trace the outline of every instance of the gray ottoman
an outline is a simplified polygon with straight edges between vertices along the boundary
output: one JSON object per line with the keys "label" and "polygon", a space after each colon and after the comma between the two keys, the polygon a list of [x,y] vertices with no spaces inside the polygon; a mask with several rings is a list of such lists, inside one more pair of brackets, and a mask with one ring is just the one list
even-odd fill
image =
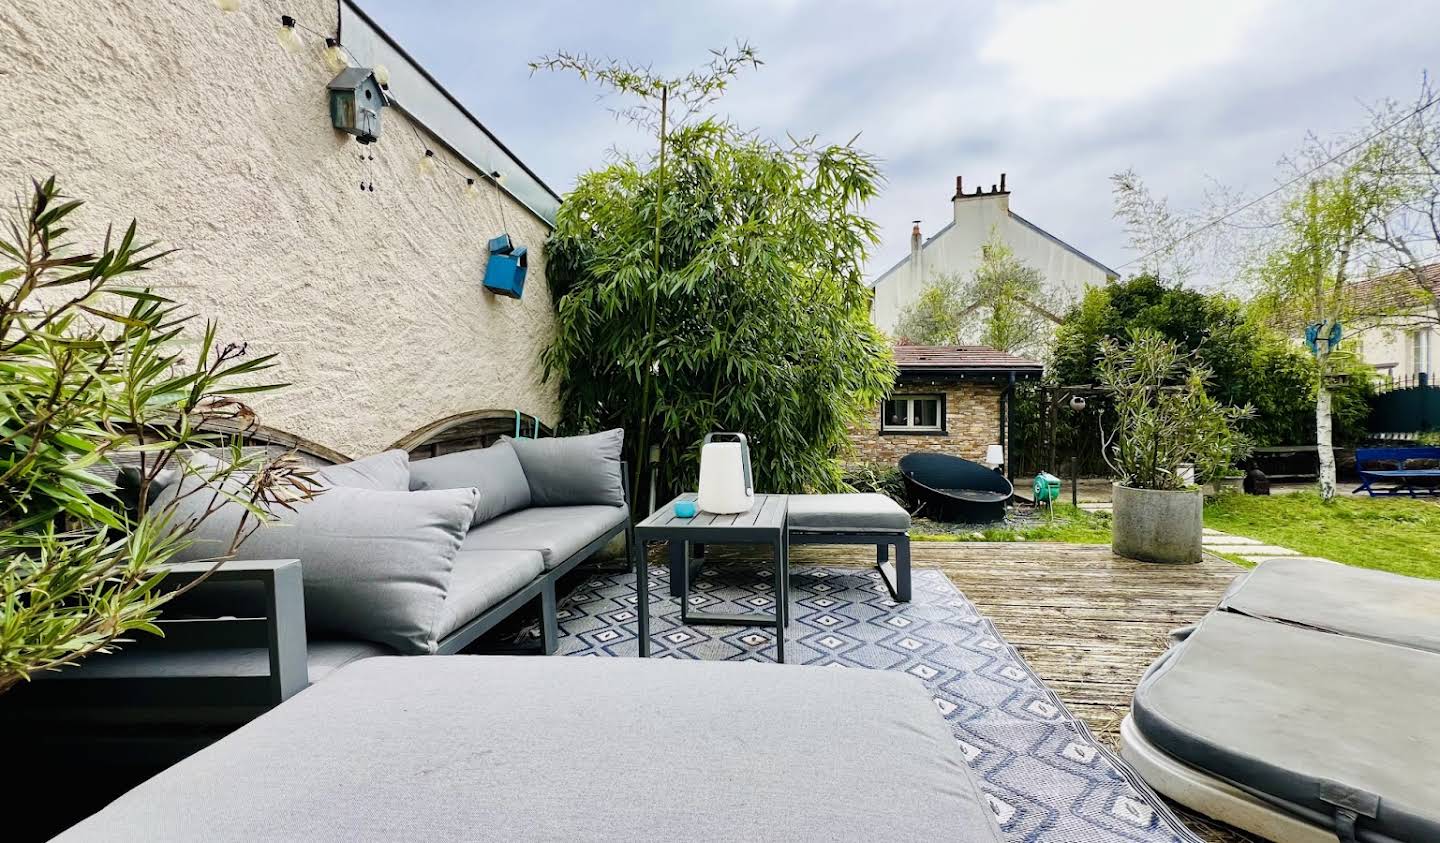
{"label": "gray ottoman", "polygon": [[[908,533],[911,521],[909,513],[888,496],[872,493],[793,495],[788,497],[787,523],[790,544],[850,544],[875,545],[877,550],[877,566],[896,601],[907,602],[911,599],[910,548]],[[891,545],[895,547],[895,560],[893,564],[888,559]]]}
{"label": "gray ottoman", "polygon": [[1001,838],[949,730],[920,682],[905,675],[872,670],[673,660],[434,656],[373,658],[347,666],[225,738],[141,785],[57,839],[68,841],[285,841],[498,840],[509,841],[954,840],[997,843]]}

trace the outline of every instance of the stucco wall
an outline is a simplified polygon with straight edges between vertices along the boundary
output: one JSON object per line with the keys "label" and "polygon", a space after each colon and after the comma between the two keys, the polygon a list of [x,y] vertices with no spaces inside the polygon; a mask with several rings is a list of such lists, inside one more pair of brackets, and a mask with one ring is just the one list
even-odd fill
{"label": "stucco wall", "polygon": [[[485,184],[477,201],[465,198],[463,181],[447,172],[421,177],[414,166],[422,150],[403,114],[387,108],[381,141],[366,148],[330,127],[325,86],[333,76],[320,59],[321,44],[307,34],[305,53],[292,55],[277,44],[274,4],[242,3],[238,13],[221,13],[210,0],[98,2],[11,0],[0,5],[0,78],[6,96],[0,117],[0,183],[7,197],[23,190],[29,177],[57,174],[65,192],[87,201],[78,227],[99,238],[106,222],[138,218],[142,233],[179,250],[148,276],[155,288],[222,322],[222,340],[247,341],[254,353],[278,352],[282,364],[273,376],[294,386],[253,400],[263,422],[353,455],[375,451],[428,422],[470,409],[518,407],[555,423],[556,390],[541,383],[539,353],[554,333],[542,251],[546,225],[508,197],[504,213],[512,239],[531,248],[527,288],[522,302],[493,296],[481,290],[487,240],[503,230],[494,190]],[[334,32],[335,0],[292,0],[284,9],[313,30]],[[375,192],[359,191],[360,181],[374,182]]]}
{"label": "stucco wall", "polygon": [[1055,312],[1063,312],[1065,306],[1078,300],[1087,286],[1099,286],[1106,283],[1107,276],[1104,270],[1014,217],[1009,210],[1010,194],[966,195],[953,201],[953,225],[937,234],[921,250],[918,266],[912,255],[877,281],[872,309],[872,321],[882,331],[892,333],[903,309],[916,299],[937,273],[954,273],[968,281],[980,264],[980,248],[989,238],[993,229],[1014,252],[1017,258],[1040,272],[1047,285],[1047,303]]}
{"label": "stucco wall", "polygon": [[999,398],[1004,388],[1003,384],[947,381],[909,381],[895,385],[893,396],[943,394],[945,398],[945,431],[937,433],[881,433],[881,406],[874,407],[862,424],[851,428],[849,436],[853,449],[848,461],[895,465],[901,456],[919,451],[936,451],[978,461],[984,458],[987,445],[1000,443]]}

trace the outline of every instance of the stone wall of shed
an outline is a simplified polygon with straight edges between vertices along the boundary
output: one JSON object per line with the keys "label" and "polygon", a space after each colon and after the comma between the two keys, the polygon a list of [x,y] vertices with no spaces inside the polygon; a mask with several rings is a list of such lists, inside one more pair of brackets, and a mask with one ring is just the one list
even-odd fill
{"label": "stone wall of shed", "polygon": [[945,398],[945,431],[938,433],[886,433],[881,431],[881,406],[877,405],[860,425],[852,426],[850,433],[853,452],[847,459],[851,462],[869,462],[892,466],[907,454],[919,451],[935,451],[978,461],[984,457],[986,445],[1000,443],[999,399],[1005,384],[985,382],[956,382],[917,381],[898,384],[892,394],[896,396],[944,394]]}

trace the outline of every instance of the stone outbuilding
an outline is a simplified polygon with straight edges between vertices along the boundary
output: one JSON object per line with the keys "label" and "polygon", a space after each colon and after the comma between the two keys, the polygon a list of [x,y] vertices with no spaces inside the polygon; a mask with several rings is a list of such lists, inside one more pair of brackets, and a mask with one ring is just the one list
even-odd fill
{"label": "stone outbuilding", "polygon": [[937,451],[984,462],[989,445],[1008,446],[1008,408],[1014,385],[1021,380],[1038,380],[1044,372],[1042,363],[982,346],[933,346],[897,345],[894,350],[899,371],[893,392],[861,424],[851,429],[852,461],[894,465],[902,456],[918,451]]}

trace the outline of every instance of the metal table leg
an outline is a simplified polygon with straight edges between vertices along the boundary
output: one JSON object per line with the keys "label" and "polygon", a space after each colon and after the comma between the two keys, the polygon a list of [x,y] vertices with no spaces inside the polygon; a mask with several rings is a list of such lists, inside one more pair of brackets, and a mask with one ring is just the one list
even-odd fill
{"label": "metal table leg", "polygon": [[[636,605],[638,652],[640,658],[648,657],[650,649],[649,622],[649,591],[647,558],[648,542],[638,542],[638,555],[633,560],[637,581],[637,600]],[[636,553],[632,548],[632,554]]]}

